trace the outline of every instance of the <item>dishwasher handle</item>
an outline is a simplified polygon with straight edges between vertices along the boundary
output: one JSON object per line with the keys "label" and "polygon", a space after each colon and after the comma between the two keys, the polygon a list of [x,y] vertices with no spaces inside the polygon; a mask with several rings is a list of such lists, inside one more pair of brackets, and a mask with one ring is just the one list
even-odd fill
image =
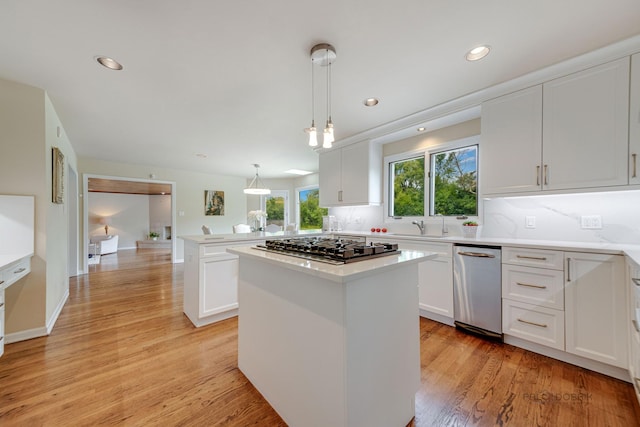
{"label": "dishwasher handle", "polygon": [[490,258],[495,258],[495,255],[491,254],[478,252],[473,252],[462,251],[458,252],[459,255],[475,257]]}

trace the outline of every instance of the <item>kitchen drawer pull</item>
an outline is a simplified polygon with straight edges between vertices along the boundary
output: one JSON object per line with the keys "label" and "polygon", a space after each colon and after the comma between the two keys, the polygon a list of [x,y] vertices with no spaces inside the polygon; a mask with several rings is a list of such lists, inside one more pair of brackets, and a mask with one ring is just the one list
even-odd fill
{"label": "kitchen drawer pull", "polygon": [[0,285],[4,284],[5,282],[3,279],[1,282],[0,280]]}
{"label": "kitchen drawer pull", "polygon": [[4,338],[3,336],[0,336],[0,342],[2,342]]}
{"label": "kitchen drawer pull", "polygon": [[17,274],[24,272],[27,269],[23,267],[21,268],[20,268],[12,273]]}
{"label": "kitchen drawer pull", "polygon": [[541,285],[530,284],[518,282],[515,283],[520,286],[529,287],[541,289],[547,289],[547,286]]}
{"label": "kitchen drawer pull", "polygon": [[542,324],[525,320],[518,318],[517,320],[520,322],[527,324],[528,324],[540,327],[546,328],[549,326],[545,324]]}
{"label": "kitchen drawer pull", "polygon": [[458,252],[459,255],[475,257],[491,258],[495,258],[495,256],[491,254],[474,252],[464,252],[460,251],[462,252]]}
{"label": "kitchen drawer pull", "polygon": [[1,303],[0,304],[0,308],[2,308],[3,307],[5,303],[3,302]]}
{"label": "kitchen drawer pull", "polygon": [[547,259],[546,257],[524,256],[526,255],[517,255],[516,257],[519,259],[528,259],[533,260],[546,261]]}
{"label": "kitchen drawer pull", "polygon": [[640,328],[637,321],[634,319],[632,319],[632,323],[636,331],[640,333]]}
{"label": "kitchen drawer pull", "polygon": [[633,281],[635,285],[640,287],[640,279],[638,278],[632,278],[632,282]]}

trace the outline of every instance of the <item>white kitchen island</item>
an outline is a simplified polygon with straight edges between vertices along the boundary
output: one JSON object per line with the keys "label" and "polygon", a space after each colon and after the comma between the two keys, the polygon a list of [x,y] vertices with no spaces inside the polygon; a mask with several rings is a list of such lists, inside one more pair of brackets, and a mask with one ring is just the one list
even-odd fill
{"label": "white kitchen island", "polygon": [[400,254],[337,266],[254,249],[250,247],[235,247],[227,250],[239,256],[239,328],[238,361],[239,368],[281,416],[289,426],[405,426],[414,417],[414,398],[420,382],[418,291],[418,263],[437,255],[415,251],[404,251]]}

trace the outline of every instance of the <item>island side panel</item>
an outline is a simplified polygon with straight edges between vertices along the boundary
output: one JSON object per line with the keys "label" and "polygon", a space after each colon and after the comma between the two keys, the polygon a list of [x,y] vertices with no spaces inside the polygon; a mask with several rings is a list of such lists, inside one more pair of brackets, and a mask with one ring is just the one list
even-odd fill
{"label": "island side panel", "polygon": [[418,264],[411,264],[384,271],[372,277],[358,280],[347,284],[346,315],[348,426],[403,426],[408,424],[415,415],[415,395],[420,385],[420,352],[418,286]]}
{"label": "island side panel", "polygon": [[344,287],[340,284],[241,255],[239,281],[239,325],[238,364],[240,369],[288,424],[294,426],[346,426],[345,370]]}

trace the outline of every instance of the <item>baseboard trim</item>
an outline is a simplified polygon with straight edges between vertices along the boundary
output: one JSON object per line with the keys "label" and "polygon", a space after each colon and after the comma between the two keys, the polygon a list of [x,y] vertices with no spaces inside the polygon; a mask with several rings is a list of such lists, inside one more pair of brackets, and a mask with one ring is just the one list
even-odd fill
{"label": "baseboard trim", "polygon": [[46,329],[47,331],[47,335],[50,334],[64,306],[68,300],[69,296],[69,291],[68,286],[63,297],[60,301],[54,312],[51,317],[47,323]]}
{"label": "baseboard trim", "polygon": [[589,359],[549,347],[504,334],[504,343],[527,350],[555,359],[593,371],[630,383],[632,383],[628,370]]}
{"label": "baseboard trim", "polygon": [[454,326],[454,319],[440,314],[431,312],[420,308],[419,311],[419,315],[428,319],[432,320],[445,324],[449,326]]}
{"label": "baseboard trim", "polygon": [[5,335],[5,343],[8,344],[46,336],[50,334],[61,312],[69,297],[69,290],[67,289],[62,299],[61,299],[54,312],[44,327],[40,327],[16,332]]}

